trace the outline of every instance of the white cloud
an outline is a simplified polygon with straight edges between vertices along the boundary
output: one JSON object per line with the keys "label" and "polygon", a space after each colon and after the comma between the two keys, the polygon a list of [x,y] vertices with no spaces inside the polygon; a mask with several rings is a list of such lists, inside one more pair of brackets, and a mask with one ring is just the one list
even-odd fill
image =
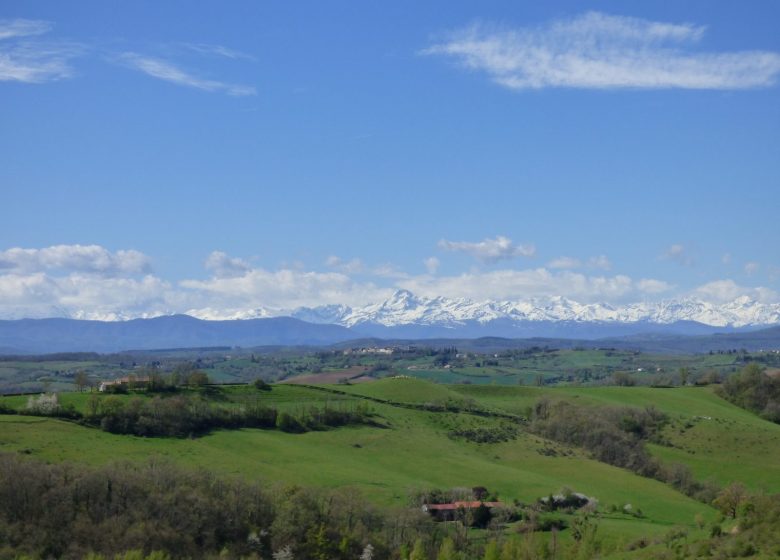
{"label": "white cloud", "polygon": [[179,85],[211,92],[223,92],[233,96],[247,96],[256,94],[256,88],[249,86],[229,83],[197,77],[172,63],[162,59],[142,55],[132,52],[125,52],[118,59],[129,67],[142,72],[150,76]]}
{"label": "white cloud", "polygon": [[16,19],[10,20],[4,19],[0,21],[0,40],[4,40],[17,37],[24,37],[44,34],[51,30],[52,26],[49,22],[40,20]]}
{"label": "white cloud", "polygon": [[230,309],[265,307],[288,310],[303,306],[316,306],[326,304],[337,304],[360,305],[380,300],[388,295],[391,290],[378,288],[371,283],[358,283],[347,275],[339,272],[311,272],[286,269],[271,271],[260,269],[254,269],[242,276],[230,278],[213,278],[206,280],[184,280],[179,285],[186,290],[186,297],[190,308],[208,307]]}
{"label": "white cloud", "polygon": [[190,50],[200,54],[207,55],[218,56],[231,59],[239,59],[254,60],[254,57],[250,55],[222,45],[201,43],[183,43],[183,46]]}
{"label": "white cloud", "polygon": [[504,29],[479,24],[448,34],[445,40],[424,50],[422,54],[451,56],[468,68],[486,72],[494,82],[514,90],[560,87],[599,89],[622,88],[643,88],[650,89],[673,88],[729,90],[772,86],[780,72],[780,55],[772,51],[708,52],[692,48],[703,36],[705,28],[687,23],[677,24],[590,12],[571,19],[557,20],[542,26]]}
{"label": "white cloud", "polygon": [[[245,260],[217,251],[208,254],[204,264],[212,277],[171,282],[149,274],[150,258],[136,250],[111,251],[99,245],[58,245],[39,249],[12,248],[0,252],[0,318],[58,316],[98,319],[118,319],[187,312],[206,317],[238,317],[285,314],[296,308],[333,304],[356,306],[381,302],[395,289],[402,288],[427,297],[467,298],[475,301],[494,300],[526,301],[530,299],[562,296],[581,303],[632,303],[674,291],[674,296],[686,295],[714,303],[726,303],[743,296],[766,303],[778,303],[780,299],[777,292],[763,287],[744,287],[729,279],[710,282],[683,294],[672,284],[656,278],[635,279],[623,274],[594,274],[553,268],[472,270],[463,274],[439,275],[439,261],[433,256],[425,260],[426,272],[412,276],[390,265],[367,270],[357,258],[347,261],[335,256],[328,258],[328,265],[337,269],[329,272],[316,272],[288,265],[276,270],[258,269]],[[684,248],[674,253],[685,255]]]}
{"label": "white cloud", "polygon": [[372,275],[379,277],[391,279],[408,278],[409,274],[403,271],[396,265],[389,263],[385,263],[374,267],[371,271]]}
{"label": "white cloud", "polygon": [[475,300],[494,299],[517,299],[522,300],[534,297],[565,296],[585,302],[619,300],[634,293],[637,288],[631,278],[625,275],[605,276],[589,276],[569,271],[554,272],[544,268],[517,270],[508,269],[483,272],[472,272],[454,276],[417,276],[398,283],[399,287],[405,288],[419,295],[431,297],[443,296],[452,297],[463,297]]}
{"label": "white cloud", "polygon": [[47,42],[28,38],[48,33],[52,27],[48,21],[16,19],[14,20],[0,20],[0,81],[12,81],[26,83],[42,83],[71,77],[74,73],[69,61],[83,52],[83,47],[75,43],[61,42]]}
{"label": "white cloud", "polygon": [[[425,297],[463,297],[475,300],[525,300],[561,296],[583,303],[631,303],[674,290],[674,286],[662,280],[650,278],[634,279],[625,275],[591,275],[569,270],[537,269],[473,271],[457,275],[441,276],[432,272],[411,276],[389,266],[382,284],[361,280],[341,271],[317,272],[291,268],[272,270],[251,267],[246,261],[216,251],[207,256],[206,266],[214,275],[206,279],[187,279],[175,284],[150,274],[137,274],[148,268],[148,258],[138,251],[119,251],[112,253],[99,246],[56,246],[44,249],[12,249],[1,253],[3,267],[0,271],[0,317],[70,316],[79,318],[110,319],[141,317],[187,312],[210,317],[238,317],[285,314],[296,308],[333,304],[357,306],[384,301],[395,288],[403,288]],[[700,286],[688,294],[708,302],[725,303],[743,295],[766,303],[778,301],[778,293],[766,288],[750,288],[738,285],[733,280],[720,280]],[[378,277],[379,269],[371,272]]]}
{"label": "white cloud", "polygon": [[498,236],[494,239],[487,238],[479,242],[457,242],[445,240],[441,240],[438,245],[441,248],[448,251],[463,252],[472,256],[485,263],[493,263],[507,259],[511,259],[522,256],[525,257],[531,257],[535,255],[535,247],[532,245],[517,245],[513,243],[511,239],[503,236]]}
{"label": "white cloud", "polygon": [[641,279],[635,283],[638,291],[647,294],[657,294],[669,291],[674,287],[667,282],[655,279]]}
{"label": "white cloud", "polygon": [[177,294],[171,290],[167,282],[150,275],[139,278],[117,278],[78,273],[73,273],[63,277],[55,277],[43,272],[29,274],[12,273],[0,276],[0,316],[6,318],[67,316],[76,318],[112,320],[126,318],[145,317],[164,314],[180,306]]}
{"label": "white cloud", "polygon": [[588,267],[597,269],[606,270],[610,270],[612,265],[610,261],[606,255],[597,255],[599,256],[591,257],[588,261]]}
{"label": "white cloud", "polygon": [[694,261],[685,246],[681,244],[672,244],[661,256],[662,259],[672,261],[684,266],[693,266]]}
{"label": "white cloud", "polygon": [[572,257],[563,256],[552,260],[546,265],[550,268],[555,269],[572,269],[579,268],[582,264],[580,260]]}
{"label": "white cloud", "polygon": [[13,248],[0,252],[0,273],[4,270],[27,273],[51,270],[60,270],[87,273],[92,273],[110,276],[144,273],[150,271],[150,259],[141,252],[134,250],[120,250],[114,253],[98,245],[58,245],[40,249]]}
{"label": "white cloud", "polygon": [[205,268],[213,273],[218,277],[231,277],[242,276],[251,270],[251,266],[245,261],[239,258],[230,257],[226,253],[219,251],[213,251],[207,258],[204,264]]}
{"label": "white cloud", "polygon": [[348,261],[345,261],[339,257],[331,254],[326,260],[326,265],[331,268],[338,270],[347,274],[363,273],[364,267],[362,261],[358,258],[354,258]]}
{"label": "white cloud", "polygon": [[760,263],[752,261],[748,262],[744,265],[744,270],[746,275],[751,276],[757,273],[760,268]]}
{"label": "white cloud", "polygon": [[739,285],[731,279],[726,279],[709,282],[696,288],[692,293],[696,297],[716,303],[723,303],[730,302],[742,296],[746,296],[761,302],[769,303],[778,302],[780,294],[770,289],[763,287],[747,287]]}
{"label": "white cloud", "polygon": [[432,275],[437,273],[440,263],[439,259],[434,256],[424,259],[424,264],[428,273]]}
{"label": "white cloud", "polygon": [[730,253],[726,253],[721,256],[721,261],[724,265],[728,265],[731,263],[732,259],[732,255]]}

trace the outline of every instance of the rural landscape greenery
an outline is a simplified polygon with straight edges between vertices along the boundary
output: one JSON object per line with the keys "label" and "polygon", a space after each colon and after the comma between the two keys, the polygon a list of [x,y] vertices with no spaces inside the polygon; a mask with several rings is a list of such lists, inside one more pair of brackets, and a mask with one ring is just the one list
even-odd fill
{"label": "rural landscape greenery", "polygon": [[299,0],[1,0],[0,5],[0,560],[780,560],[780,1],[776,0],[637,1]]}
{"label": "rural landscape greenery", "polygon": [[[597,558],[776,557],[780,552],[780,422],[780,380],[775,352],[726,351],[691,355],[646,355],[638,351],[530,348],[484,353],[421,344],[407,348],[353,347],[333,349],[205,349],[110,355],[9,356],[2,359],[6,395],[0,398],[0,490],[2,557],[126,558],[209,557],[219,558]],[[422,510],[422,505],[476,500],[500,503],[497,507],[461,508],[443,522]]]}

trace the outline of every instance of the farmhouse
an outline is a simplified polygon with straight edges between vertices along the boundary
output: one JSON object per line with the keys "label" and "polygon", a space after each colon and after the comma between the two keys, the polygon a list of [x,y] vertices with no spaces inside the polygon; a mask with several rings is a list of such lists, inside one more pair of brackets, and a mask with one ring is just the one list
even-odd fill
{"label": "farmhouse", "polygon": [[468,501],[455,501],[457,502],[438,504],[423,504],[422,511],[430,514],[436,521],[450,521],[456,519],[459,514],[465,513],[483,507],[490,509],[504,505],[500,502]]}
{"label": "farmhouse", "polygon": [[126,376],[109,381],[102,381],[99,386],[99,391],[104,392],[115,386],[129,386],[134,384],[147,383],[151,379],[147,376],[142,376],[138,377],[134,376]]}

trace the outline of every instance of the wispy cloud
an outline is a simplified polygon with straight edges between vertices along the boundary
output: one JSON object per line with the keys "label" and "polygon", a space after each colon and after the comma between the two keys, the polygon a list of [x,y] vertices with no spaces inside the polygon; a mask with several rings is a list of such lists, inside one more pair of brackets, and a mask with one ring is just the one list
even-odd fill
{"label": "wispy cloud", "polygon": [[680,244],[672,244],[659,258],[672,261],[684,266],[691,266],[694,264],[694,260],[684,245]]}
{"label": "wispy cloud", "polygon": [[44,34],[51,30],[52,26],[50,22],[39,20],[18,19],[10,20],[0,20],[0,40],[10,39],[16,37],[23,37]]}
{"label": "wispy cloud", "polygon": [[516,90],[556,87],[599,89],[624,88],[644,88],[651,89],[672,88],[728,90],[774,86],[780,73],[780,54],[766,51],[704,52],[693,48],[705,33],[705,28],[687,23],[677,24],[590,12],[572,19],[558,20],[541,26],[510,29],[478,24],[448,34],[444,40],[422,51],[425,55],[442,55],[452,57],[467,68],[485,72],[498,84]]}
{"label": "wispy cloud", "polygon": [[750,261],[752,262],[747,262],[744,266],[744,271],[746,275],[751,276],[757,273],[761,268],[759,262]]}
{"label": "wispy cloud", "polygon": [[534,256],[536,251],[534,245],[528,245],[516,244],[509,238],[502,236],[498,236],[494,239],[487,238],[479,242],[451,241],[442,239],[438,244],[440,248],[447,251],[462,252],[470,255],[485,263],[493,263],[503,260],[512,259],[518,257],[530,257]]}
{"label": "wispy cloud", "polygon": [[364,272],[364,265],[360,258],[356,258],[346,261],[335,255],[331,255],[326,260],[326,265],[331,268],[338,270],[347,274],[354,274]]}
{"label": "wispy cloud", "polygon": [[610,270],[612,265],[612,264],[608,257],[604,254],[592,257],[588,260],[588,267],[593,268],[604,270]]}
{"label": "wispy cloud", "polygon": [[572,269],[579,268],[582,264],[580,260],[576,258],[564,256],[561,256],[549,262],[547,266],[553,269]]}
{"label": "wispy cloud", "polygon": [[428,273],[431,274],[436,274],[440,265],[440,262],[438,258],[432,256],[424,260],[424,264]]}
{"label": "wispy cloud", "polygon": [[182,46],[196,53],[204,55],[217,56],[232,59],[240,59],[253,60],[256,58],[246,53],[221,45],[202,43],[182,43]]}
{"label": "wispy cloud", "polygon": [[83,52],[84,48],[80,44],[69,42],[43,41],[31,37],[46,34],[51,30],[52,26],[49,22],[38,20],[16,19],[12,20],[0,20],[0,81],[12,81],[26,83],[42,83],[71,77],[74,73],[69,61]]}
{"label": "wispy cloud", "polygon": [[179,85],[211,92],[223,92],[233,96],[247,96],[256,94],[256,89],[251,86],[230,83],[198,77],[169,61],[132,52],[125,52],[118,58],[129,67],[142,72],[152,77]]}

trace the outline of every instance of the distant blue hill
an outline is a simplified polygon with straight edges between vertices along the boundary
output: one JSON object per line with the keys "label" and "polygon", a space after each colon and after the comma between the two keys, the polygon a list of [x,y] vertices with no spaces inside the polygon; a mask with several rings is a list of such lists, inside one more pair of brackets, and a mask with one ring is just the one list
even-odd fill
{"label": "distant blue hill", "polygon": [[498,319],[483,323],[476,321],[466,321],[454,328],[449,326],[412,324],[389,326],[373,323],[362,323],[351,328],[356,334],[367,337],[420,339],[437,338],[466,338],[499,337],[512,339],[541,337],[575,339],[595,339],[650,334],[679,335],[707,335],[719,332],[737,332],[737,330],[714,327],[693,321],[679,321],[668,324],[662,324],[643,321],[629,323],[596,321],[520,321],[504,319]]}
{"label": "distant blue hill", "polygon": [[35,354],[65,352],[114,352],[128,350],[143,350],[195,348],[201,347],[326,346],[369,338],[386,341],[417,341],[429,344],[449,344],[472,347],[489,338],[491,347],[522,347],[530,345],[544,345],[561,348],[580,346],[593,347],[606,346],[660,352],[691,353],[744,348],[748,350],[780,349],[780,327],[756,330],[728,331],[693,322],[681,322],[665,325],[644,322],[628,323],[532,321],[507,324],[496,321],[483,325],[476,322],[453,328],[440,326],[410,325],[391,327],[365,324],[352,329],[337,325],[311,323],[288,317],[217,321],[206,321],[183,315],[174,315],[154,318],[112,322],[78,320],[61,318],[8,320],[0,321],[0,354]]}
{"label": "distant blue hill", "polygon": [[112,352],[133,349],[177,348],[215,346],[306,345],[326,345],[356,337],[349,329],[336,325],[313,324],[287,317],[244,320],[216,321],[205,321],[185,315],[174,315],[154,318],[112,322],[52,318],[48,319],[28,319],[0,321],[0,348],[6,349],[6,353],[41,353],[81,351]]}

